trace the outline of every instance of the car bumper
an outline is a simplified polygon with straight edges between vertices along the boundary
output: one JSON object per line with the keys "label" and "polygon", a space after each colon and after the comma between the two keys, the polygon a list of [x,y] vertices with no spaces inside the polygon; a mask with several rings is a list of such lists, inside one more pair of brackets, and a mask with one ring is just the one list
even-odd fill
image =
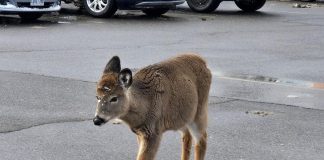
{"label": "car bumper", "polygon": [[12,1],[10,2],[6,2],[6,4],[0,4],[0,13],[13,13],[30,12],[55,12],[60,10],[61,8],[59,2],[60,1],[45,1],[45,3],[46,5],[38,7],[30,7],[29,5],[30,1],[25,2],[23,1]]}
{"label": "car bumper", "polygon": [[185,2],[184,0],[177,0],[175,1],[149,1],[137,3],[135,6],[137,8],[168,8],[175,7],[177,5],[181,4]]}

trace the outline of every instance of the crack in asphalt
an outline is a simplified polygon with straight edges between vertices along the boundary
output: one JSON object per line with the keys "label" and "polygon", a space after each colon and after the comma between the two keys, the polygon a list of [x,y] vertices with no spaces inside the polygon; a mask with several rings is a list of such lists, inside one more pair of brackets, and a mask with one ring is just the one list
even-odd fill
{"label": "crack in asphalt", "polygon": [[29,126],[21,128],[15,130],[11,130],[5,131],[0,132],[0,134],[6,134],[10,133],[17,132],[32,128],[46,125],[55,124],[69,123],[78,122],[83,122],[88,121],[93,119],[89,119],[89,118],[87,119],[71,120],[64,120],[66,121],[62,120],[60,122],[60,120],[52,122],[44,123],[36,124]]}
{"label": "crack in asphalt", "polygon": [[[32,128],[46,125],[57,124],[67,123],[82,122],[93,120],[89,118],[88,119],[72,120],[61,120],[60,122],[60,120],[52,122],[36,124],[29,126],[20,128],[15,130],[11,130],[5,131],[0,132],[0,134],[6,134],[22,131],[27,129],[31,129]],[[218,104],[222,104],[231,102],[235,101],[239,101],[239,99],[230,99],[225,101],[219,102],[214,102],[208,103],[212,105]],[[213,98],[218,98],[220,97],[213,96]]]}

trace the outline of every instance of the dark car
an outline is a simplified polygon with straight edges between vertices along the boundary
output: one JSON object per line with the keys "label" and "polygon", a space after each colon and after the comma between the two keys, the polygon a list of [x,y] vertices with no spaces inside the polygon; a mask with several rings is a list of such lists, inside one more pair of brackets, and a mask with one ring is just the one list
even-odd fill
{"label": "dark car", "polygon": [[109,17],[113,15],[118,10],[116,9],[125,10],[141,10],[146,14],[150,16],[157,16],[161,15],[165,13],[170,9],[175,7],[177,5],[181,4],[185,2],[185,0],[62,0],[66,3],[71,3],[72,1],[75,5],[86,9],[87,12],[91,15],[97,17]]}
{"label": "dark car", "polygon": [[219,5],[222,1],[234,1],[237,6],[244,11],[248,12],[252,12],[262,8],[266,1],[267,0],[186,0],[189,6],[192,10],[197,12],[208,13],[214,11]]}
{"label": "dark car", "polygon": [[0,0],[0,14],[18,14],[21,18],[29,20],[33,20],[38,18],[42,16],[44,13],[55,12],[60,10],[60,0]]}

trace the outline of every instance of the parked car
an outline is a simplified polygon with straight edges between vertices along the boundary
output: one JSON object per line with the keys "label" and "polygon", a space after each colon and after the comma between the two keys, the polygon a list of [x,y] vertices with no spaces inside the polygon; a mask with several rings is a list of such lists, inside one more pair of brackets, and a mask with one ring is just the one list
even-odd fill
{"label": "parked car", "polygon": [[44,13],[55,12],[60,10],[60,0],[0,0],[0,14],[18,14],[22,19],[29,20],[34,20],[40,18]]}
{"label": "parked car", "polygon": [[185,2],[185,0],[61,0],[67,3],[73,3],[77,6],[83,8],[85,8],[88,13],[93,16],[98,17],[109,17],[113,15],[114,15],[117,10],[117,9],[124,10],[141,10],[146,14],[150,16],[159,16],[165,13],[170,9],[173,8],[177,5],[181,4]]}
{"label": "parked car", "polygon": [[208,13],[214,11],[219,5],[222,1],[234,1],[237,6],[244,11],[248,12],[252,12],[262,8],[266,1],[267,0],[186,0],[190,8],[194,11],[204,13]]}

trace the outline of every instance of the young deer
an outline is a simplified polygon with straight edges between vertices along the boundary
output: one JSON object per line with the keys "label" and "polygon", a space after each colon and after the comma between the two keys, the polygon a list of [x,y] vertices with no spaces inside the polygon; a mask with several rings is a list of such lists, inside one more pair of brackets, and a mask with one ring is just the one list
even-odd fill
{"label": "young deer", "polygon": [[131,70],[127,68],[121,70],[120,59],[116,56],[112,57],[106,66],[102,76],[97,85],[97,98],[98,100],[95,117],[93,121],[95,125],[100,125],[116,118],[125,122],[137,136],[139,147],[137,160],[154,160],[156,154],[161,140],[162,134],[168,130],[180,130],[182,134],[182,160],[189,160],[192,143],[192,137],[195,142],[195,160],[203,160],[205,156],[207,136],[206,130],[207,126],[207,110],[209,91],[211,83],[211,73],[203,59],[197,55],[191,54],[186,54],[152,65],[148,66],[140,70],[133,76]]}

